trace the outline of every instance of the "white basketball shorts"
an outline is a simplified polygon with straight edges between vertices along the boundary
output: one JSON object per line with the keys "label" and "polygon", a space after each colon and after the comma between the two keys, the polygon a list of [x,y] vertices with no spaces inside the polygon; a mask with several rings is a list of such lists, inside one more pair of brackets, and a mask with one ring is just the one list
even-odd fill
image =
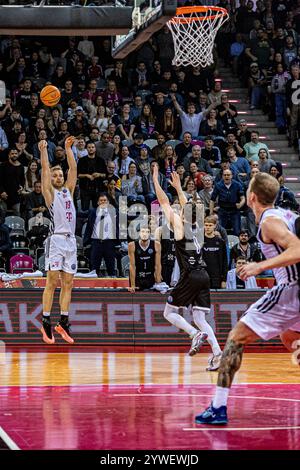
{"label": "white basketball shorts", "polygon": [[45,242],[45,267],[46,271],[63,271],[71,274],[75,274],[77,270],[77,251],[76,240],[75,236],[69,235],[58,234],[54,234],[47,238]]}
{"label": "white basketball shorts", "polygon": [[275,286],[256,302],[252,305],[248,309],[240,320],[244,323],[260,337],[265,340],[268,340],[293,327],[298,323],[300,324],[299,299],[299,287],[298,282],[287,284],[280,284]]}

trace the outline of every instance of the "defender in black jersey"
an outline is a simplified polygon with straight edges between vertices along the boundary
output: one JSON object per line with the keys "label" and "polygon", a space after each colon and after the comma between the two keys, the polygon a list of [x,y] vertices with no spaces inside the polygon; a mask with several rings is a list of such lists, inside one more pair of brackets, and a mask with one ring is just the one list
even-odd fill
{"label": "defender in black jersey", "polygon": [[[169,200],[159,184],[158,177],[158,165],[155,165],[153,172],[153,180],[157,197],[168,223],[174,232],[176,257],[180,268],[180,279],[168,298],[164,312],[164,316],[167,320],[178,328],[187,332],[192,339],[192,343],[189,353],[192,356],[198,352],[200,347],[207,338],[208,334],[196,329],[179,314],[179,308],[192,305],[194,323],[200,328],[203,323],[203,319],[210,310],[210,302],[209,279],[201,253],[203,241],[203,221],[196,221],[197,207],[195,203],[188,203],[182,189],[178,173],[172,173],[171,185],[176,189],[181,206],[185,209],[180,215],[175,213],[170,205]],[[211,329],[207,322],[204,323]]]}
{"label": "defender in black jersey", "polygon": [[161,283],[161,250],[160,243],[150,239],[150,230],[147,226],[140,229],[140,237],[138,241],[129,242],[128,251],[130,262],[130,291],[133,292],[137,289],[140,290],[151,289],[155,283]]}
{"label": "defender in black jersey", "polygon": [[171,280],[176,258],[174,233],[167,224],[163,224],[162,226],[157,228],[155,234],[155,238],[161,245],[161,253],[162,275],[162,279],[167,285],[171,286]]}

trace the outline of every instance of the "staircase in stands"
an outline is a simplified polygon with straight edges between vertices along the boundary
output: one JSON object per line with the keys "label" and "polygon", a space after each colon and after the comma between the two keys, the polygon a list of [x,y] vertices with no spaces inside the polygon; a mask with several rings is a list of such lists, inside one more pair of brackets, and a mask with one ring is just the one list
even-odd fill
{"label": "staircase in stands", "polygon": [[282,163],[283,167],[283,173],[285,177],[285,183],[294,193],[300,204],[300,163],[298,153],[292,148],[288,146],[288,141],[286,135],[279,135],[275,123],[268,120],[268,116],[263,114],[262,110],[249,110],[249,105],[247,102],[248,93],[246,88],[241,87],[240,81],[234,77],[230,69],[221,67],[219,69],[219,75],[222,81],[222,89],[228,93],[229,101],[237,107],[238,111],[238,119],[245,118],[248,124],[249,130],[256,129],[260,132],[260,138],[269,148],[271,156],[274,160]]}

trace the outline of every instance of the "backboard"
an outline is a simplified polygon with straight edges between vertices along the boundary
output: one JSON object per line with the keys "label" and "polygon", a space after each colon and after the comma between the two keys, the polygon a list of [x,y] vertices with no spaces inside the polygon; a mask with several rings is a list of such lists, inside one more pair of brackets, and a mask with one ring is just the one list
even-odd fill
{"label": "backboard", "polygon": [[134,0],[134,6],[132,14],[132,27],[127,35],[117,35],[113,41],[112,54],[115,59],[124,59],[129,53],[133,51],[150,38],[153,34],[164,26],[165,23],[175,15],[177,6],[177,0]]}

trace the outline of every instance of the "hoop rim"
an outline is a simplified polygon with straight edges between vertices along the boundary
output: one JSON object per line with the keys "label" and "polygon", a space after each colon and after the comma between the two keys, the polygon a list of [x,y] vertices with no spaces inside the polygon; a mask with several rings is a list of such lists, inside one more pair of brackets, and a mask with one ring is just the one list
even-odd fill
{"label": "hoop rim", "polygon": [[[221,7],[213,6],[188,6],[184,7],[178,7],[176,11],[176,15],[170,20],[170,23],[174,22],[175,23],[184,23],[196,21],[201,21],[212,20],[218,17],[224,16],[224,17],[228,16],[228,12],[225,8]],[[195,13],[204,13],[210,11],[217,12],[214,14],[209,16],[190,18],[184,17],[179,15]]]}

